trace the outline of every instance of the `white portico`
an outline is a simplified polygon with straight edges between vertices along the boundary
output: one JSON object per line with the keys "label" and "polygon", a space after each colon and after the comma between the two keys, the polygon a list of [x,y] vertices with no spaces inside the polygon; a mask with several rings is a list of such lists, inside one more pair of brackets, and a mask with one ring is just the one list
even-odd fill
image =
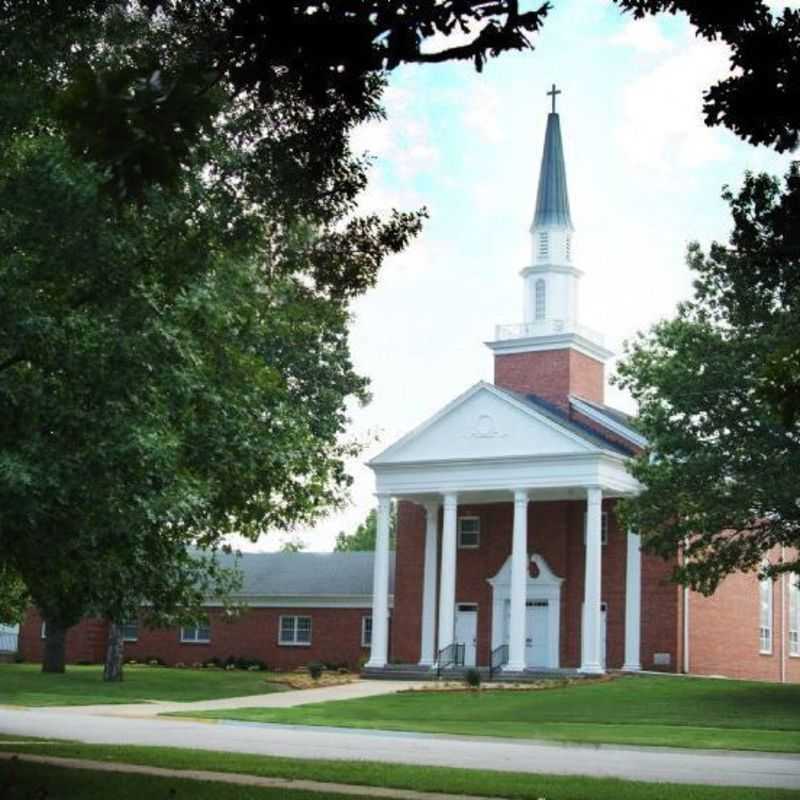
{"label": "white portico", "polygon": [[[390,499],[409,502],[424,510],[424,530],[398,527],[398,577],[419,569],[419,585],[396,584],[392,637],[419,636],[419,665],[432,666],[451,645],[463,644],[470,660],[484,666],[501,664],[510,672],[563,667],[561,653],[579,647],[578,668],[588,674],[605,671],[603,566],[608,530],[603,502],[637,492],[639,487],[626,470],[626,461],[642,442],[625,416],[603,405],[604,363],[610,355],[599,336],[578,323],[578,292],[581,273],[573,264],[573,236],[559,119],[552,90],[553,110],[548,117],[532,228],[532,262],[522,270],[524,323],[498,326],[495,339],[487,344],[495,352],[495,383],[477,383],[371,461],[378,499],[378,526],[372,648],[367,670],[385,668],[389,658],[388,598]],[[624,666],[636,670],[640,662],[641,571],[638,538],[630,532],[625,549]],[[404,615],[419,607],[419,618],[410,626]],[[465,518],[463,508],[478,509],[480,513]],[[397,650],[412,652],[402,637]],[[610,608],[609,613],[621,618],[622,608]],[[504,514],[491,513],[504,503]]]}
{"label": "white portico", "polygon": [[[507,561],[497,573],[485,578],[493,590],[491,636],[492,650],[508,643],[506,670],[517,672],[536,667],[559,668],[560,596],[563,581],[537,552],[537,538],[554,535],[545,529],[536,530],[536,504],[559,500],[586,502],[585,590],[583,599],[585,624],[580,669],[588,673],[602,673],[601,642],[601,502],[604,497],[620,497],[638,488],[625,469],[626,454],[599,436],[561,417],[546,405],[482,381],[468,390],[432,418],[373,460],[379,503],[372,648],[368,669],[385,667],[388,655],[388,607],[384,587],[388,587],[390,498],[411,501],[425,509],[424,563],[421,591],[420,664],[432,665],[441,650],[456,642],[458,543],[459,507],[513,502],[512,546]],[[530,664],[530,628],[529,619],[542,619],[546,602],[548,643]],[[626,660],[633,669],[639,662],[638,622],[626,652]],[[632,620],[639,602],[639,583],[632,580],[628,600]],[[628,564],[634,576],[639,552],[635,546]],[[396,601],[395,615],[404,611]],[[532,531],[527,530],[529,517],[533,520]]]}

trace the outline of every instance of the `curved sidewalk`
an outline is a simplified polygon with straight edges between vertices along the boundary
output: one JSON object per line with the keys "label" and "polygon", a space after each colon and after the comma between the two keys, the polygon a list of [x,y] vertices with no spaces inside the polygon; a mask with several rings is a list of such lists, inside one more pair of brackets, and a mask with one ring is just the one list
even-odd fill
{"label": "curved sidewalk", "polygon": [[614,777],[641,781],[800,789],[800,756],[793,755],[655,748],[574,745],[348,729],[221,722],[212,723],[171,718],[150,719],[113,717],[75,711],[66,716],[62,711],[1,709],[0,714],[0,733],[35,737],[71,739],[87,743],[178,747],[307,759],[360,760],[426,766],[436,766],[529,773]]}

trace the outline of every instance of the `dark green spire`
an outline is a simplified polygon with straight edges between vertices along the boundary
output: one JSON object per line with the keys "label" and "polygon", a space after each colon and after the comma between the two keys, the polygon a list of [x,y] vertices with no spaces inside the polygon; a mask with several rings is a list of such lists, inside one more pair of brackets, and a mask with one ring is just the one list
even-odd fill
{"label": "dark green spire", "polygon": [[566,175],[559,118],[558,113],[550,112],[548,118],[544,146],[540,170],[536,208],[531,228],[532,231],[539,226],[560,226],[574,230],[570,214]]}

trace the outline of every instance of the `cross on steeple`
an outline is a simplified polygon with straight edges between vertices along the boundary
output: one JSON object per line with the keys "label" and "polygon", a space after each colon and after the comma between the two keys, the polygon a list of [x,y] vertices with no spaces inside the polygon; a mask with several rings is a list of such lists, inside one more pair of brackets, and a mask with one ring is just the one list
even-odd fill
{"label": "cross on steeple", "polygon": [[555,84],[552,84],[552,88],[549,92],[545,93],[552,98],[552,113],[555,113],[556,109],[556,96],[562,93],[561,90],[557,90]]}

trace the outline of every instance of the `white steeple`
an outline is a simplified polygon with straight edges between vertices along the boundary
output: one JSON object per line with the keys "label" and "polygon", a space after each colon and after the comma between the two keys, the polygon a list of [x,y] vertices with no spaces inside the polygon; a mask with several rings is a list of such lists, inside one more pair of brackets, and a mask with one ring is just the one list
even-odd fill
{"label": "white steeple", "polygon": [[522,271],[524,282],[524,319],[526,323],[549,322],[566,327],[577,322],[578,283],[581,273],[572,263],[572,239],[574,228],[571,220],[559,116],[555,111],[556,89],[554,84],[549,94],[552,98],[552,110],[548,117],[540,170],[535,213],[530,228],[532,240],[531,264]]}
{"label": "white steeple", "polygon": [[548,116],[540,169],[535,211],[530,228],[531,240],[531,262],[520,273],[523,279],[523,324],[498,326],[495,341],[487,344],[497,352],[521,352],[573,347],[598,360],[604,360],[612,354],[603,347],[602,336],[580,326],[578,310],[579,283],[582,273],[572,261],[574,228],[571,217],[559,116],[555,109],[556,97],[560,92],[554,85],[547,94],[552,98],[552,109]]}

